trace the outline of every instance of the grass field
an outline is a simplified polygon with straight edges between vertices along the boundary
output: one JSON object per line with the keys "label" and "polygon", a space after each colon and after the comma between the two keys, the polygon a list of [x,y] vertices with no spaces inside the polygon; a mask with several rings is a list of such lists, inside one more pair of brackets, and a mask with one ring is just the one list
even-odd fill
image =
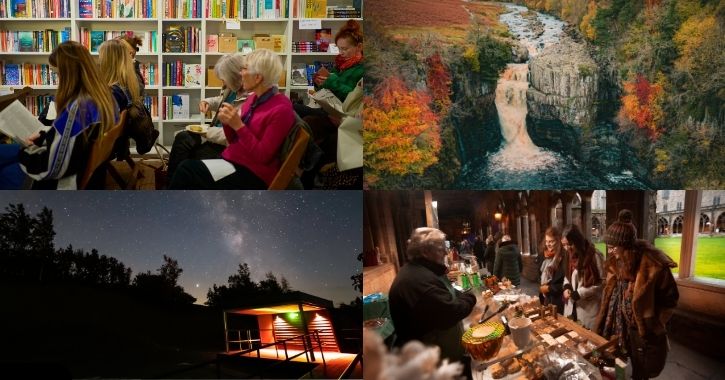
{"label": "grass field", "polygon": [[[725,236],[718,236],[714,237],[706,236],[699,236],[697,242],[697,246],[695,264],[695,276],[721,279],[725,280]],[[655,246],[669,255],[673,260],[679,264],[681,244],[681,237],[670,237],[656,238],[655,242]],[[606,253],[606,245],[602,242],[595,245],[602,253]],[[678,272],[678,268],[674,268],[673,272]]]}

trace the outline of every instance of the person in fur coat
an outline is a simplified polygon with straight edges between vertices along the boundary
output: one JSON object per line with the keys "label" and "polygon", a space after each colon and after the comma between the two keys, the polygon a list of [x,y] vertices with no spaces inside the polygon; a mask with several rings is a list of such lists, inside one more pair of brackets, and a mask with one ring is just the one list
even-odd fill
{"label": "person in fur coat", "polygon": [[633,369],[632,379],[645,379],[658,376],[664,367],[669,346],[666,331],[666,325],[676,307],[679,296],[677,287],[671,269],[678,265],[663,252],[646,241],[636,239],[637,228],[632,224],[632,214],[628,209],[619,212],[618,220],[607,229],[605,240],[608,246],[608,257],[605,265],[607,274],[600,311],[595,322],[594,331],[607,339],[617,335],[619,355],[630,357]]}

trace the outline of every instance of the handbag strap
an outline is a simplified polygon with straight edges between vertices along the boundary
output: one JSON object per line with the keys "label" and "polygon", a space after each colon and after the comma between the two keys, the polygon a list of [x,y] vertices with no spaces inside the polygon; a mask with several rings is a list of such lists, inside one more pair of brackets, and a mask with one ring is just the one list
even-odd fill
{"label": "handbag strap", "polygon": [[[159,143],[155,143],[154,147],[158,156],[159,159],[162,164],[161,170],[168,170],[168,164],[170,153],[170,152],[166,147]],[[162,151],[166,153],[166,155],[163,154]]]}

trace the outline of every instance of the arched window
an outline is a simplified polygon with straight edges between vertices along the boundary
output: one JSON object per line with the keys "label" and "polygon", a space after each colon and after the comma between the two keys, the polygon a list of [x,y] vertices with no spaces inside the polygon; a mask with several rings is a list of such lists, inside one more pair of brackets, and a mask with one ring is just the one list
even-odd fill
{"label": "arched window", "polygon": [[709,233],[711,230],[711,226],[710,219],[707,215],[703,214],[702,213],[700,217],[699,228],[699,232],[702,233]]}
{"label": "arched window", "polygon": [[681,234],[682,232],[682,220],[683,222],[682,216],[677,216],[674,220],[672,224],[672,229],[671,229],[673,234]]}
{"label": "arched window", "polygon": [[660,235],[669,235],[670,233],[667,220],[662,217],[658,219],[658,227],[657,234]]}

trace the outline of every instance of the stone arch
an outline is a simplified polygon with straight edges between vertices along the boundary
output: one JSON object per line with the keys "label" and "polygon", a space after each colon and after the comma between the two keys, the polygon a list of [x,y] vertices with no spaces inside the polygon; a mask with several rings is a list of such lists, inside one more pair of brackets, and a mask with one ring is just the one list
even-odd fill
{"label": "stone arch", "polygon": [[717,221],[715,225],[717,229],[718,228],[719,228],[719,232],[725,232],[725,212],[722,212],[718,217],[716,220]]}
{"label": "stone arch", "polygon": [[682,225],[683,219],[681,215],[678,215],[673,221],[671,230],[673,234],[681,234],[682,232]]}
{"label": "stone arch", "polygon": [[668,235],[670,234],[669,225],[668,221],[664,217],[660,217],[658,220],[657,225],[657,235]]}
{"label": "stone arch", "polygon": [[705,214],[701,214],[699,222],[699,230],[698,228],[699,233],[708,233],[711,231],[712,225],[710,222],[710,217]]}

